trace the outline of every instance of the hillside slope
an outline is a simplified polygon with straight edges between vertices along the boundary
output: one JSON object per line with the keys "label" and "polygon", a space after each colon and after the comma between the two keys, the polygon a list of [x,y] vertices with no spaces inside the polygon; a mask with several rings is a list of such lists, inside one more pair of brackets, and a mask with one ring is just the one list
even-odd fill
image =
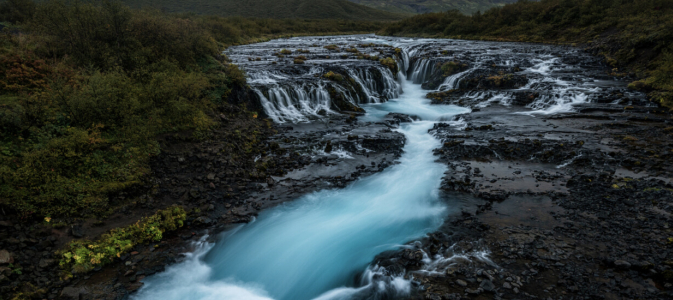
{"label": "hillside slope", "polygon": [[387,11],[399,13],[417,13],[440,12],[456,9],[466,14],[472,14],[478,11],[483,11],[509,3],[516,2],[516,0],[348,0],[352,2]]}
{"label": "hillside slope", "polygon": [[344,0],[195,0],[191,1],[177,0],[124,0],[125,3],[133,8],[152,7],[170,13],[190,12],[198,14],[218,15],[227,17],[234,16],[261,18],[278,18],[321,19],[365,20],[374,21],[388,21],[401,19],[405,15],[375,9]]}

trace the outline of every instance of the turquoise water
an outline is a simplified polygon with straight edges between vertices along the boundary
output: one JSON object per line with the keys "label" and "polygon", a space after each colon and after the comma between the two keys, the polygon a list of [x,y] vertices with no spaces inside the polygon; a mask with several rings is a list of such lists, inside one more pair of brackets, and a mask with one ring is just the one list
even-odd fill
{"label": "turquoise water", "polygon": [[[378,269],[368,265],[376,255],[384,251],[398,248],[403,244],[438,228],[442,223],[448,209],[438,200],[438,189],[446,167],[436,162],[431,150],[441,145],[427,132],[437,120],[444,120],[454,115],[469,112],[468,109],[452,106],[430,106],[421,87],[405,80],[402,84],[404,91],[400,98],[385,103],[364,106],[368,113],[362,120],[378,120],[390,112],[399,112],[418,116],[423,120],[404,124],[398,129],[407,139],[400,162],[382,172],[357,181],[343,189],[321,191],[307,195],[287,204],[262,212],[255,221],[226,234],[214,245],[204,245],[184,262],[169,268],[166,272],[149,278],[134,299],[294,299],[337,299],[374,298],[378,295],[404,294],[409,292],[410,283],[402,278],[374,279]],[[355,281],[359,274],[365,274],[359,283]]]}

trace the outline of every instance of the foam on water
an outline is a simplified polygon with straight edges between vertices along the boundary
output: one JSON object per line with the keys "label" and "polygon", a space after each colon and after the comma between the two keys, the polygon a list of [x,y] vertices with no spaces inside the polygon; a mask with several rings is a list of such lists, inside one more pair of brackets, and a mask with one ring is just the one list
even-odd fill
{"label": "foam on water", "polygon": [[[276,122],[300,122],[322,118],[324,113],[334,113],[328,88],[333,88],[347,101],[360,104],[367,112],[359,121],[379,121],[392,111],[419,117],[420,121],[402,124],[399,130],[407,139],[400,162],[382,172],[354,182],[344,189],[318,191],[261,213],[257,220],[226,233],[214,244],[200,243],[196,252],[188,254],[184,262],[168,268],[166,272],[147,278],[146,285],[132,298],[137,300],[208,299],[321,299],[374,299],[404,297],[411,292],[410,274],[390,274],[383,268],[370,264],[378,253],[411,245],[402,245],[439,228],[449,209],[438,198],[438,191],[446,166],[436,162],[431,150],[440,146],[440,142],[427,132],[436,121],[443,121],[460,130],[467,126],[466,120],[455,116],[471,111],[461,107],[445,105],[431,105],[420,85],[434,70],[436,63],[426,55],[424,45],[440,42],[434,40],[385,38],[373,36],[347,36],[343,37],[305,37],[245,46],[229,56],[238,59],[272,48],[331,43],[383,43],[402,48],[398,62],[401,72],[396,77],[386,68],[372,65],[348,70],[349,75],[363,89],[362,93],[355,94],[320,77],[326,71],[320,66],[305,67],[302,81],[287,75],[256,69],[249,73],[251,85],[268,115]],[[466,71],[447,77],[437,90],[456,89],[467,75],[493,63],[511,67],[525,61],[523,74],[529,76],[528,84],[517,90],[542,92],[529,106],[528,114],[549,114],[572,111],[574,104],[587,102],[597,87],[555,75],[557,70],[569,69],[559,59],[550,55],[523,52],[513,53],[508,49],[486,49],[486,42],[446,41],[441,45],[468,55],[480,55]],[[435,256],[424,255],[423,266],[419,272],[428,275],[444,274],[455,262],[462,260],[491,264],[487,250],[460,251],[452,247]],[[465,94],[465,98],[482,101],[478,106],[486,106],[496,103],[510,106],[515,90],[483,91]],[[351,154],[336,146],[330,154],[349,159]],[[314,155],[329,155],[321,149],[315,149]],[[327,51],[319,47],[312,47],[310,52]],[[384,81],[374,81],[373,76],[383,76]],[[344,60],[342,68],[348,68],[350,61]],[[562,168],[572,163],[574,159],[557,167]],[[317,65],[323,61],[313,60]]]}
{"label": "foam on water", "polygon": [[[470,111],[456,106],[431,106],[419,86],[403,80],[405,93],[398,99],[382,104],[367,105],[369,119],[377,119],[390,112],[402,112],[418,116],[424,120],[402,125],[399,131],[408,138],[400,162],[383,172],[355,182],[345,189],[320,191],[261,213],[257,220],[224,237],[215,245],[194,254],[184,263],[170,268],[167,272],[151,278],[134,299],[221,299],[314,299],[328,299],[377,298],[383,295],[398,295],[410,292],[410,282],[398,276],[382,277],[380,268],[368,265],[378,253],[397,248],[401,244],[420,237],[441,225],[447,209],[438,199],[438,190],[445,166],[436,162],[431,150],[440,146],[440,142],[427,133],[436,120]],[[353,281],[358,274],[362,274],[360,281]]]}

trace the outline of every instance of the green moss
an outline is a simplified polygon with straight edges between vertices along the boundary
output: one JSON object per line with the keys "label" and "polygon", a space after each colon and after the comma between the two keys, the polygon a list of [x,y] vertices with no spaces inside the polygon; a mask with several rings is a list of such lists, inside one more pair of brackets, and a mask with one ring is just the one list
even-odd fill
{"label": "green moss", "polygon": [[451,61],[452,62],[447,62],[443,64],[442,63],[441,69],[444,77],[447,77],[456,73],[461,69],[461,65],[459,63]]}
{"label": "green moss", "polygon": [[331,44],[333,45],[329,45],[323,47],[326,49],[332,51],[337,51],[339,48],[335,45]]}
{"label": "green moss", "polygon": [[336,73],[332,71],[330,71],[322,76],[324,77],[324,78],[338,82],[342,82],[344,79],[343,75]]}
{"label": "green moss", "polygon": [[68,246],[58,252],[60,261],[59,266],[67,272],[78,273],[82,273],[87,272],[98,266],[103,266],[112,262],[129,251],[136,245],[147,242],[155,242],[161,240],[165,232],[175,230],[183,225],[186,218],[186,212],[182,207],[175,206],[159,211],[155,214],[127,227],[114,229],[94,241],[84,240],[79,240],[71,242]]}
{"label": "green moss", "polygon": [[379,62],[386,67],[391,70],[392,74],[396,76],[399,71],[397,63],[393,58],[389,57],[381,59],[380,58]]}

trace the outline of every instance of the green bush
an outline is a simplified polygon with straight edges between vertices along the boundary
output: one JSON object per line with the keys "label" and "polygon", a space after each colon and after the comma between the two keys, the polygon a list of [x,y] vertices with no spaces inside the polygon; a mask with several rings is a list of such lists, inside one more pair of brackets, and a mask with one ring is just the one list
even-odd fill
{"label": "green bush", "polygon": [[35,19],[31,27],[36,33],[43,35],[44,42],[39,49],[47,55],[68,56],[73,58],[78,65],[94,67],[103,70],[109,70],[120,67],[126,70],[131,70],[163,60],[169,60],[180,65],[184,68],[195,63],[200,58],[211,55],[217,55],[219,51],[217,44],[206,29],[189,19],[171,17],[152,11],[133,11],[117,1],[103,0],[99,4],[80,1],[49,0],[37,7]]}
{"label": "green bush", "polygon": [[344,78],[342,74],[336,73],[332,71],[330,71],[323,75],[324,78],[338,82],[340,82],[344,80]]}
{"label": "green bush", "polygon": [[[327,34],[339,31],[355,32],[377,30],[382,26],[378,23],[332,20],[271,20],[189,15],[168,15],[154,10],[132,10],[117,1],[46,0],[35,3],[28,0],[0,0],[0,16],[20,31],[20,35],[4,30],[0,35],[0,207],[27,220],[41,219],[47,216],[56,218],[105,217],[120,203],[110,203],[110,197],[122,191],[143,185],[150,175],[149,159],[161,151],[156,137],[162,134],[183,131],[202,138],[215,123],[212,117],[220,105],[225,106],[233,91],[246,85],[245,74],[220,52],[228,45],[258,41],[286,34]],[[232,145],[231,157],[246,154],[252,147]],[[7,12],[20,13],[21,17],[8,17]],[[245,109],[238,113],[252,119],[256,114],[245,115]],[[250,146],[261,138],[255,136]]]}
{"label": "green bush", "polygon": [[94,241],[84,240],[77,240],[72,242],[66,247],[58,252],[60,261],[59,266],[67,272],[78,273],[88,272],[96,267],[105,265],[112,262],[129,251],[135,246],[142,243],[160,241],[166,231],[174,231],[183,226],[186,216],[185,210],[177,205],[160,211],[149,217],[143,219],[132,225],[126,227],[113,229],[109,232],[104,234],[98,239]]}
{"label": "green bush", "polygon": [[0,22],[20,23],[24,23],[32,18],[35,13],[36,9],[36,3],[30,0],[5,0],[0,3]]}
{"label": "green bush", "polygon": [[391,70],[392,73],[396,76],[399,71],[398,68],[397,62],[392,58],[388,57],[389,58],[384,58],[379,60],[380,63],[386,67]]}

